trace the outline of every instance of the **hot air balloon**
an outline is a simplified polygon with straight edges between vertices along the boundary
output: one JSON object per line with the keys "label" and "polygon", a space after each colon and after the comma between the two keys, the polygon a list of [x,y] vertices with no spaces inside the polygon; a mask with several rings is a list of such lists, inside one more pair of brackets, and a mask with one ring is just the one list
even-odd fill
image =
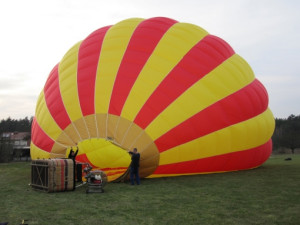
{"label": "hot air balloon", "polygon": [[133,18],[124,20],[114,25],[100,28],[72,47],[50,73],[45,85],[38,98],[35,115],[32,126],[31,159],[56,158],[64,157],[71,147],[80,147],[76,160],[89,163],[92,167],[106,171],[109,181],[116,180],[126,172],[130,164],[129,151],[136,147],[141,154],[140,169],[140,177],[156,177],[186,175],[241,170],[257,167],[267,160],[272,150],[271,136],[274,130],[274,118],[268,106],[268,94],[263,85],[256,79],[252,70],[246,61],[233,50],[230,45],[220,38],[210,34],[200,27],[192,24],[179,22],[168,18],[158,17],[149,19]]}

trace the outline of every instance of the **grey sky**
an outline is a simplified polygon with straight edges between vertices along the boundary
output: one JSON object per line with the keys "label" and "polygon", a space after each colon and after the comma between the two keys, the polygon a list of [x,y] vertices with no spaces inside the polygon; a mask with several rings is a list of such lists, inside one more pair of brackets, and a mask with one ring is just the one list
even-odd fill
{"label": "grey sky", "polygon": [[53,0],[49,1],[33,0],[12,0],[0,2],[0,26],[1,30],[0,41],[0,119],[10,117],[15,119],[33,116],[38,95],[42,89],[51,70],[73,44],[83,39],[96,29],[108,25],[114,24],[125,19],[135,17],[148,18],[158,16],[170,17],[179,21],[193,23],[205,29],[210,33],[219,36],[230,44],[238,54],[242,56],[251,66],[256,76],[268,90],[270,101],[269,105],[275,117],[284,118],[292,114],[300,115],[300,40],[300,14],[300,1],[284,0],[212,0],[208,1],[196,0],[153,0],[149,1],[131,0],[106,1],[98,0]]}

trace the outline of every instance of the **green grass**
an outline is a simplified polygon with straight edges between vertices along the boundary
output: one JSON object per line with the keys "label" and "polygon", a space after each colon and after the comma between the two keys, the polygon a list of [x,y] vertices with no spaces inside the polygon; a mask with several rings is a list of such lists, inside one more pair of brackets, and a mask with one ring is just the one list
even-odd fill
{"label": "green grass", "polygon": [[[9,225],[20,224],[22,219],[26,219],[28,224],[52,224],[172,224],[227,224],[231,225],[238,224],[300,224],[300,155],[289,156],[285,155],[273,156],[262,166],[253,170],[214,174],[152,179],[143,179],[141,186],[132,186],[127,183],[110,183],[105,186],[105,194],[86,194],[84,185],[73,192],[67,192],[47,193],[33,190],[29,185],[30,179],[30,163],[18,163],[0,164],[0,222],[9,222]],[[293,161],[284,161],[285,157],[292,157]]]}

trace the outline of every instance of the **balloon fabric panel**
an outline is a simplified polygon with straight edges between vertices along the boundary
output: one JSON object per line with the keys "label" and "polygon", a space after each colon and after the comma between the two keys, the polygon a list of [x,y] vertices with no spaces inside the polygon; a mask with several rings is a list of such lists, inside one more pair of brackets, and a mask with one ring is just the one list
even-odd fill
{"label": "balloon fabric panel", "polygon": [[98,64],[95,91],[95,105],[96,113],[108,113],[110,99],[113,87],[118,70],[119,66],[121,63],[124,52],[126,49],[130,40],[131,36],[135,29],[142,20],[143,19],[128,19],[117,24],[111,27],[107,32],[103,41],[102,48]]}
{"label": "balloon fabric panel", "polygon": [[95,84],[97,69],[98,62],[102,44],[105,35],[110,26],[99,29],[90,35],[81,43],[79,51],[78,62],[78,70],[77,74],[78,90],[80,104],[83,116],[94,114],[95,112],[94,96],[95,92]]}
{"label": "balloon fabric panel", "polygon": [[63,130],[71,123],[71,121],[67,113],[62,100],[59,88],[58,73],[58,65],[56,65],[51,72],[44,88],[44,93],[47,106],[53,118],[59,127]]}
{"label": "balloon fabric panel", "polygon": [[260,146],[250,149],[242,151],[215,156],[194,160],[185,162],[181,162],[174,164],[170,164],[159,166],[155,172],[150,177],[175,176],[188,174],[211,173],[217,171],[222,172],[248,169],[257,167],[267,160],[271,153],[272,149],[272,142],[270,139],[268,142]]}
{"label": "balloon fabric panel", "polygon": [[31,158],[36,159],[47,159],[51,157],[50,153],[44,150],[39,148],[35,145],[34,144],[32,141],[30,145],[30,150]]}
{"label": "balloon fabric panel", "polygon": [[110,103],[109,114],[120,115],[124,104],[129,93],[143,67],[153,52],[158,43],[167,30],[177,21],[165,18],[160,19],[152,18],[154,19],[145,20],[138,25],[131,36],[130,41],[127,48],[120,66],[114,85],[114,89],[111,98]]}
{"label": "balloon fabric panel", "polygon": [[236,67],[234,63],[238,62],[242,63],[244,62],[239,56],[235,54],[223,63],[201,79],[183,93],[152,121],[145,130],[154,141],[165,133],[202,110],[216,102],[237,91],[250,83],[254,80],[254,76],[250,68],[247,64],[241,69],[240,67]]}
{"label": "balloon fabric panel", "polygon": [[[176,146],[169,150],[165,151],[160,154],[160,165],[192,160],[225,154],[227,153],[239,151],[249,149],[254,147],[259,146],[266,142],[271,138],[273,130],[275,125],[274,120],[270,119],[272,115],[269,109],[263,113],[255,117],[245,121],[233,125],[185,143],[181,145]],[[260,127],[259,124],[263,124]]]}
{"label": "balloon fabric panel", "polygon": [[59,65],[59,80],[60,90],[64,105],[69,116],[71,120],[71,121],[75,121],[81,118],[82,116],[81,110],[78,97],[77,80],[77,69],[78,55],[79,47],[81,42],[80,42],[76,44],[65,54]]}
{"label": "balloon fabric panel", "polygon": [[[160,41],[157,45],[155,49],[140,73],[125,103],[122,111],[121,116],[127,119],[133,121],[140,109],[151,95],[164,78],[181,59],[196,43],[207,35],[206,31],[200,28],[190,24],[176,23],[168,30]],[[179,41],[181,42],[180,46],[175,46]]]}
{"label": "balloon fabric panel", "polygon": [[[60,128],[54,120],[47,107],[47,104],[46,104],[44,92],[41,92],[39,96],[37,105],[36,110],[36,116],[35,114],[36,121],[41,129],[53,140],[56,140],[61,132],[61,130]],[[39,133],[36,133],[36,135],[39,135]]]}
{"label": "balloon fabric panel", "polygon": [[32,131],[33,129],[32,138],[32,142],[41,149],[45,150],[43,151],[51,152],[52,148],[54,144],[54,141],[48,137],[48,136],[40,127],[37,123],[35,118],[34,117],[32,124]]}
{"label": "balloon fabric panel", "polygon": [[[212,35],[208,35],[198,42],[181,60],[159,85],[143,106],[134,121],[143,128],[146,128],[149,124],[158,115],[172,102],[191,86],[208,73],[224,61],[231,57],[234,53],[230,46],[220,39]],[[221,46],[216,50],[215,45]]]}
{"label": "balloon fabric panel", "polygon": [[[249,119],[262,113],[267,109],[268,101],[267,96],[263,95],[267,99],[263,99],[262,104],[256,96],[255,92],[261,93],[262,86],[257,86],[259,81],[255,81],[242,89],[232,94],[208,107],[196,114],[158,138],[155,142],[160,152],[162,152],[173,147],[184,143],[232,125]],[[252,104],[248,103],[252,100]],[[259,107],[253,107],[258,105]],[[192,127],[195,129],[190,129]]]}

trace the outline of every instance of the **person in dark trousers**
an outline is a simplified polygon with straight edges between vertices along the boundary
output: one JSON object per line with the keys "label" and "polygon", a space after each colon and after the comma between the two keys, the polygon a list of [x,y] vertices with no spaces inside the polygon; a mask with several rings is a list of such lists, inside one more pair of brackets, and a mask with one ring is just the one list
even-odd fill
{"label": "person in dark trousers", "polygon": [[131,150],[129,153],[131,156],[130,173],[130,177],[131,185],[134,185],[134,177],[138,186],[140,184],[139,169],[140,154],[138,153],[137,148],[134,148],[132,152]]}
{"label": "person in dark trousers", "polygon": [[82,180],[81,176],[82,176],[81,168],[78,167],[80,166],[76,164],[76,160],[75,159],[78,153],[78,146],[76,150],[77,151],[73,151],[73,149],[71,146],[71,150],[68,156],[68,158],[73,160],[74,164],[74,190],[75,188],[75,183],[76,181],[80,181]]}

